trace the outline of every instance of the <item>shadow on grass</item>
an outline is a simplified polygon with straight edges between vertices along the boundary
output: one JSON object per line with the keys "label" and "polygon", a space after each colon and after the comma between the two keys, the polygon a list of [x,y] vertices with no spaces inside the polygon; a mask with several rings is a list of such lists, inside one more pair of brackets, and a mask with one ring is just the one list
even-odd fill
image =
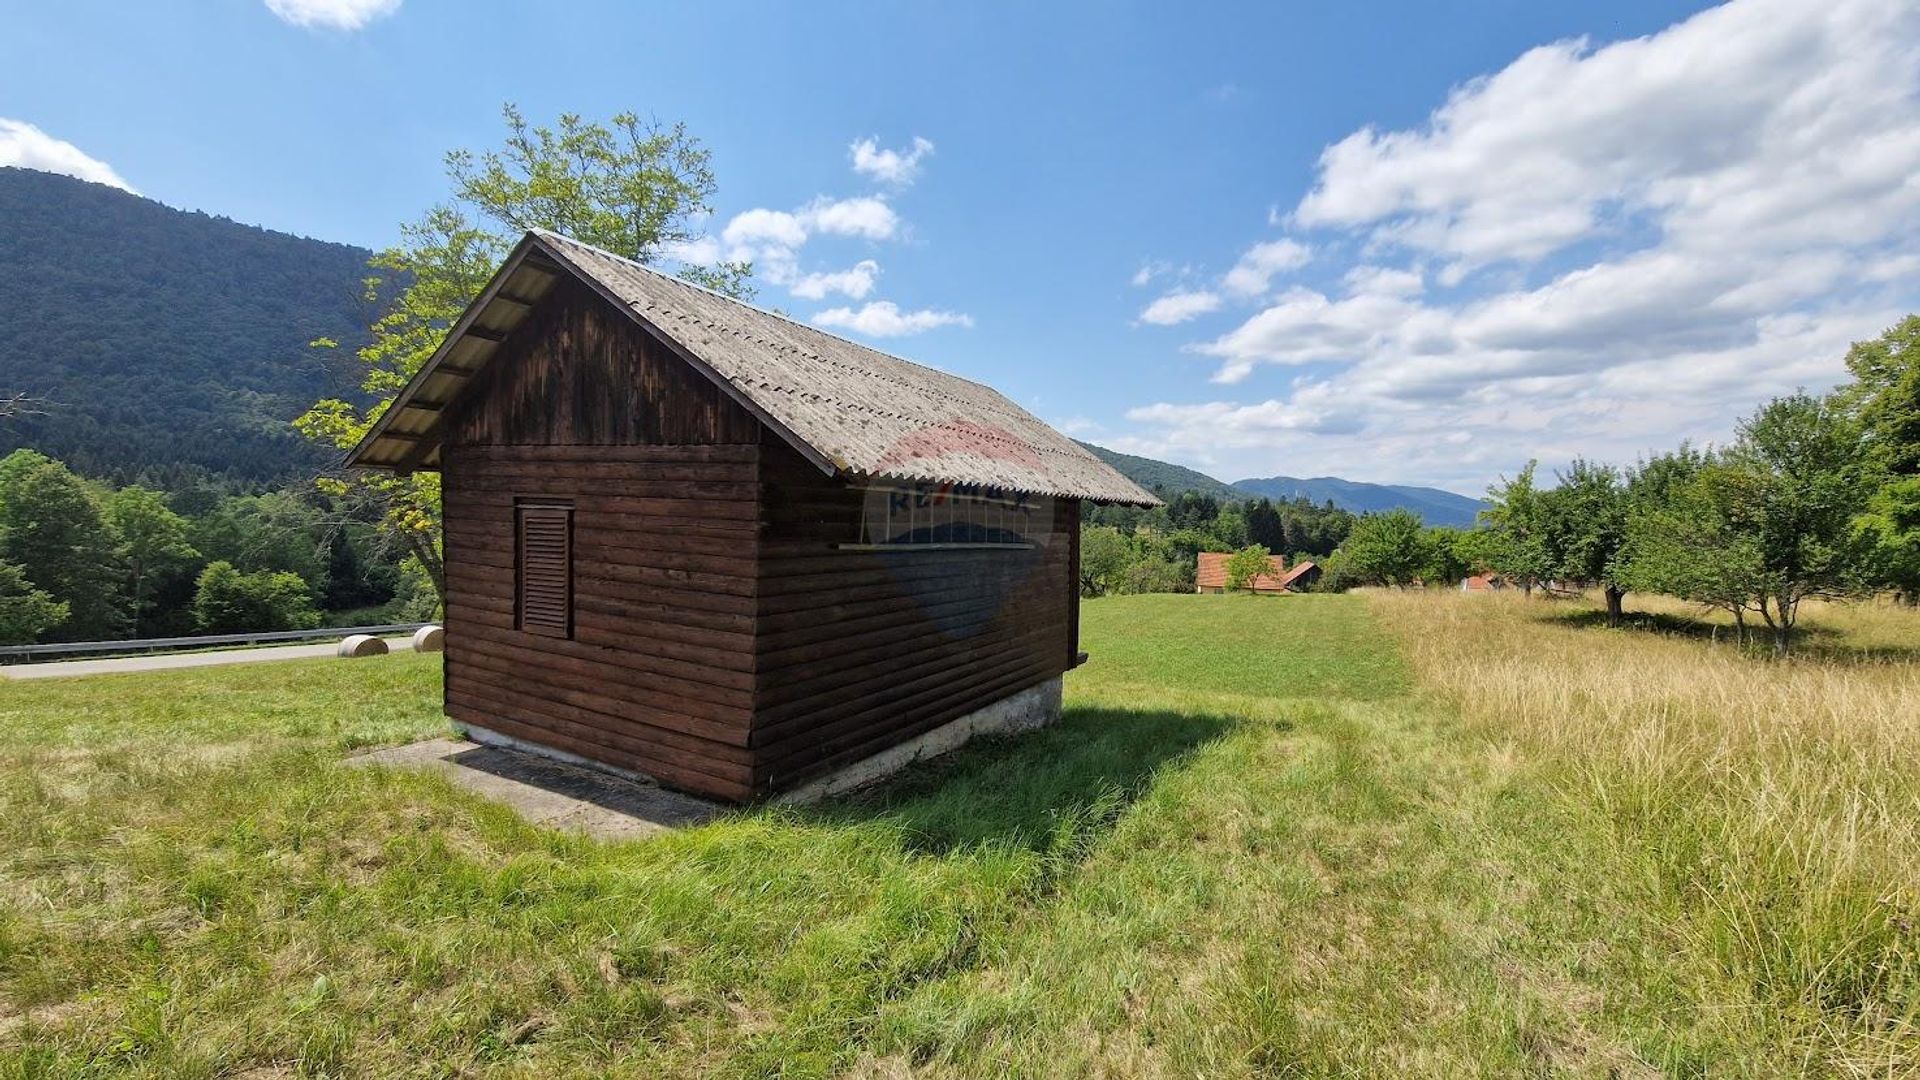
{"label": "shadow on grass", "polygon": [[[1740,649],[1763,659],[1774,656],[1771,632],[1766,626],[1749,626],[1747,642],[1740,642],[1732,626],[1701,617],[1679,614],[1626,611],[1618,629],[1702,640]],[[1840,633],[1823,625],[1800,623],[1793,631],[1793,655],[1800,658],[1871,664],[1920,660],[1920,646],[1863,646],[1847,644]],[[1605,611],[1587,609],[1554,613],[1547,617],[1562,625],[1580,629],[1608,629]]]}
{"label": "shadow on grass", "polygon": [[911,849],[935,855],[974,845],[1003,843],[1077,860],[1150,786],[1157,771],[1177,765],[1228,732],[1240,721],[1229,717],[1164,710],[1135,710],[1083,707],[1066,709],[1059,724],[1019,736],[984,738],[956,752],[910,768],[888,783],[810,809],[807,816],[836,824],[884,819],[904,828]]}

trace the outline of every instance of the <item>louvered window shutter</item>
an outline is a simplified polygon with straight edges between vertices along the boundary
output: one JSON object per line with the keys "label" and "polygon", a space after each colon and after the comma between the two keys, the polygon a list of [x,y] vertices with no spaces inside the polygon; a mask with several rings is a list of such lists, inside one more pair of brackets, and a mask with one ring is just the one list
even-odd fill
{"label": "louvered window shutter", "polygon": [[525,503],[517,506],[518,623],[521,631],[564,639],[572,636],[572,552],[572,506],[552,503]]}

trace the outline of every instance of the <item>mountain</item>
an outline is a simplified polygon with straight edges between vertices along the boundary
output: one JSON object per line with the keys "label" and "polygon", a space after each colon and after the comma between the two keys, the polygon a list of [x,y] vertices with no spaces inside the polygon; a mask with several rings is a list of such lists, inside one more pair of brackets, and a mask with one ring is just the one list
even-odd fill
{"label": "mountain", "polygon": [[1220,499],[1235,500],[1244,498],[1244,494],[1209,476],[1188,468],[1150,458],[1122,453],[1082,441],[1075,440],[1083,447],[1140,486],[1165,496],[1173,496],[1185,491],[1193,491]]}
{"label": "mountain", "polygon": [[1329,501],[1356,514],[1403,508],[1418,514],[1430,526],[1471,527],[1485,502],[1440,489],[1355,482],[1333,477],[1303,479],[1283,476],[1239,480],[1231,486],[1244,495],[1263,496],[1279,501],[1303,497],[1315,503]]}
{"label": "mountain", "polygon": [[[287,423],[320,397],[356,394],[358,377],[350,350],[364,340],[372,312],[361,296],[369,252],[171,208],[117,189],[42,172],[0,166],[0,278],[8,283],[0,309],[0,393],[25,393],[40,401],[45,412],[0,424],[0,454],[27,445],[64,460],[84,475],[165,483],[203,472],[243,483],[275,483],[314,469],[331,457],[299,437]],[[307,346],[322,336],[342,345],[329,356]]]}

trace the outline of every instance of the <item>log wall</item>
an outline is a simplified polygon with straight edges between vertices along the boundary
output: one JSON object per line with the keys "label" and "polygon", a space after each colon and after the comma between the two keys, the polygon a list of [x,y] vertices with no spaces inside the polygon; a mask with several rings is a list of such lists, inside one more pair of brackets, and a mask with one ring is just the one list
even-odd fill
{"label": "log wall", "polygon": [[1072,666],[1076,642],[1077,591],[1072,588],[1079,505],[1063,499],[1033,549],[853,551],[839,546],[858,540],[864,492],[824,475],[771,435],[763,441],[754,735],[757,787],[782,790],[912,738],[992,702],[1058,675]]}

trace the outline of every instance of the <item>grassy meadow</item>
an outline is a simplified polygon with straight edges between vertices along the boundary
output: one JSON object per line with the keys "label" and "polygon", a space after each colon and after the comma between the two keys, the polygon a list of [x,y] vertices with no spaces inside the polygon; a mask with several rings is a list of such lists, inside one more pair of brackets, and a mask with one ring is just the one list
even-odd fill
{"label": "grassy meadow", "polygon": [[809,809],[759,808],[650,842],[608,843],[542,831],[431,776],[342,767],[343,752],[442,732],[436,658],[409,655],[0,684],[0,1076],[429,1076],[1897,1076],[1920,1070],[1920,616],[1889,607],[1812,611],[1806,656],[1783,661],[1736,650],[1682,608],[1630,599],[1637,625],[1608,631],[1580,604],[1444,593],[1279,597],[1133,596],[1086,602],[1082,643],[1094,659],[1070,676],[1064,722],[1023,739],[980,744],[861,796]]}

